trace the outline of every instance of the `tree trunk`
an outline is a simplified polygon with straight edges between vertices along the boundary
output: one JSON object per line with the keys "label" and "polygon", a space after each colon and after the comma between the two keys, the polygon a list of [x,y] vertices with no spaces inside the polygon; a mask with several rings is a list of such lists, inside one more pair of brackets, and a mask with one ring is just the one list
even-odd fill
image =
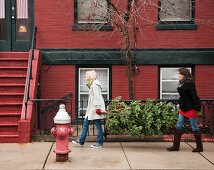
{"label": "tree trunk", "polygon": [[126,22],[124,31],[123,36],[125,41],[126,47],[125,49],[126,53],[127,69],[128,82],[129,94],[129,98],[130,100],[134,99],[134,95],[133,80],[133,75],[132,60],[132,56],[130,46],[130,41],[128,29],[128,22]]}
{"label": "tree trunk", "polygon": [[133,80],[133,75],[132,60],[132,55],[130,49],[129,52],[128,50],[126,54],[127,64],[127,68],[128,68],[127,72],[128,80],[129,94],[129,98],[130,100],[134,99],[134,95]]}

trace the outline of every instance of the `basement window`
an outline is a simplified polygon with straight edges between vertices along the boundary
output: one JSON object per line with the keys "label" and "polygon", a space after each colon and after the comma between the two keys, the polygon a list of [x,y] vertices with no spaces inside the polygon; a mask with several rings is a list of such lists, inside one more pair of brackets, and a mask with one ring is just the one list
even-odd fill
{"label": "basement window", "polygon": [[95,70],[97,74],[97,79],[101,82],[102,86],[102,88],[101,92],[105,102],[105,100],[109,100],[109,68],[79,68],[79,72],[78,70],[79,75],[78,88],[79,86],[78,93],[78,118],[84,118],[86,112],[88,101],[89,90],[87,86],[86,87],[86,82],[85,77],[86,71],[93,70]]}
{"label": "basement window", "polygon": [[158,11],[158,17],[159,21],[156,26],[156,29],[159,30],[186,30],[197,29],[197,25],[194,23],[195,13],[195,1],[193,0],[159,0]]}

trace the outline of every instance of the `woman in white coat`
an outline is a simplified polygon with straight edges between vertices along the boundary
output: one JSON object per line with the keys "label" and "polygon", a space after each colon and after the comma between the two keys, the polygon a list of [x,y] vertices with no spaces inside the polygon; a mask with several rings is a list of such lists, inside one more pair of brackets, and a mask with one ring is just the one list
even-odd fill
{"label": "woman in white coat", "polygon": [[101,118],[102,120],[105,116],[105,114],[103,114],[105,111],[105,105],[101,92],[102,86],[100,82],[96,79],[96,72],[93,70],[86,72],[85,78],[87,81],[87,85],[89,89],[89,95],[88,104],[84,121],[83,126],[82,132],[80,136],[76,141],[71,141],[76,144],[84,145],[85,140],[87,136],[88,129],[90,121],[93,120],[97,129],[98,133],[97,137],[97,141],[95,145],[91,145],[92,148],[98,148],[103,147],[103,132],[101,124]]}

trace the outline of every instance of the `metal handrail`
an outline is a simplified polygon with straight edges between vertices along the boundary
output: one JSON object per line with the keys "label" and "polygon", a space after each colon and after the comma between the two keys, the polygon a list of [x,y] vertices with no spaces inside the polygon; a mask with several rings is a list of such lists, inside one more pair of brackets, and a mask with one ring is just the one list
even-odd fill
{"label": "metal handrail", "polygon": [[36,39],[37,27],[34,27],[33,32],[32,40],[31,44],[30,55],[30,59],[28,64],[27,79],[26,88],[24,100],[25,104],[25,113],[24,117],[26,121],[27,118],[27,107],[29,99],[30,82],[30,81],[32,77],[32,62],[34,58],[34,51],[35,43]]}

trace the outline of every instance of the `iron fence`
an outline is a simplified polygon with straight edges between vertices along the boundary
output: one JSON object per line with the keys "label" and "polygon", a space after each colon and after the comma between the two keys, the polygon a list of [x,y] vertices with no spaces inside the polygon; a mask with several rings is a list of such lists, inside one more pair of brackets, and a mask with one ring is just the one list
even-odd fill
{"label": "iron fence", "polygon": [[[38,100],[34,100],[34,102],[38,102],[40,105],[36,106],[38,107],[38,129],[40,132],[40,134],[50,134],[50,129],[54,126],[53,119],[53,118],[57,112],[61,103],[66,104],[66,108],[71,118],[71,125],[74,129],[74,133],[72,136],[77,137],[75,136],[79,136],[82,130],[83,126],[84,115],[85,115],[87,105],[87,101],[79,101],[79,103],[75,113],[71,113],[72,110],[71,95],[66,97],[67,98],[59,99],[52,99],[54,100],[48,99],[49,100],[42,99]],[[201,102],[201,111],[202,115],[198,119],[198,123],[201,129],[203,134],[206,134],[211,136],[211,138],[214,134],[214,99],[202,99]],[[96,128],[94,123],[92,120],[89,126],[88,135],[89,136],[96,136],[97,134]],[[174,104],[175,108],[179,107],[178,106],[178,100],[155,100],[155,102],[170,102]],[[106,139],[109,134],[106,127],[105,126],[105,120],[106,122],[105,118],[102,122],[102,124],[104,131],[104,136]],[[191,130],[188,120],[185,124],[185,127],[186,133],[192,133]],[[105,101],[106,107],[106,109],[111,101],[112,100],[107,100],[109,101]],[[125,100],[124,102],[128,104],[132,102],[134,100]],[[142,103],[146,102],[146,100],[141,100]],[[169,134],[172,132],[170,131],[165,134]]]}

